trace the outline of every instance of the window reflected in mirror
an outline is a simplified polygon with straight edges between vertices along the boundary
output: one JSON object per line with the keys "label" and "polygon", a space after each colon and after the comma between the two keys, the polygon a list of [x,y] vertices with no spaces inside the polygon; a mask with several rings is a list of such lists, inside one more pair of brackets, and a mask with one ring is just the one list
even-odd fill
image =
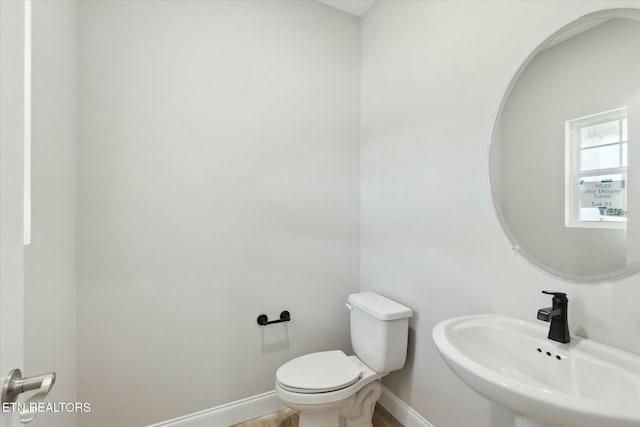
{"label": "window reflected in mirror", "polygon": [[566,166],[565,218],[567,227],[620,228],[626,228],[628,210],[627,205],[628,131],[627,107],[623,107],[567,121],[565,124]]}

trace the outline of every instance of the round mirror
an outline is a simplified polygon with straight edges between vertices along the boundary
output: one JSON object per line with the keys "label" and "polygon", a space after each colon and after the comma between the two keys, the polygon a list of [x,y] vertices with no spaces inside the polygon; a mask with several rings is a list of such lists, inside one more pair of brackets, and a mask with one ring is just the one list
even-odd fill
{"label": "round mirror", "polygon": [[615,9],[590,14],[563,28],[548,39],[532,53],[515,75],[504,97],[493,128],[489,160],[491,187],[494,205],[503,227],[514,248],[535,266],[557,278],[583,282],[611,280],[632,274],[640,270],[640,9]]}

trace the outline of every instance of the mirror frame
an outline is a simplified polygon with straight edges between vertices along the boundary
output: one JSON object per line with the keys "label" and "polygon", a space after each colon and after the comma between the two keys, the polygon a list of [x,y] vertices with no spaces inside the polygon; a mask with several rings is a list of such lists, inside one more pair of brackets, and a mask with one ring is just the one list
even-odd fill
{"label": "mirror frame", "polygon": [[490,192],[493,206],[501,227],[510,242],[515,253],[519,254],[538,270],[556,279],[563,281],[582,283],[593,283],[619,280],[640,272],[640,260],[632,263],[623,268],[602,274],[586,275],[578,275],[566,273],[556,270],[540,262],[520,244],[510,229],[506,221],[501,208],[496,201],[495,190],[492,180],[491,166],[495,148],[494,137],[496,126],[499,122],[506,103],[513,89],[521,75],[533,59],[559,36],[572,28],[590,21],[606,18],[623,18],[630,19],[640,22],[640,8],[615,8],[597,11],[584,15],[564,26],[550,35],[531,52],[517,70],[511,79],[506,89],[492,124],[488,154],[489,180]]}

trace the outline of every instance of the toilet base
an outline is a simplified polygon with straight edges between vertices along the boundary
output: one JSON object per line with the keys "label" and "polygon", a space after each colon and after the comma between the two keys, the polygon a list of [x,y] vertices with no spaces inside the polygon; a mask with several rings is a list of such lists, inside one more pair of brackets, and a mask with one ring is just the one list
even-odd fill
{"label": "toilet base", "polygon": [[282,402],[286,405],[300,412],[298,427],[372,427],[372,419],[375,405],[381,394],[382,390],[380,381],[373,381],[360,389],[360,390],[350,397],[333,404],[324,405],[307,405],[293,404],[289,402]]}
{"label": "toilet base", "polygon": [[340,424],[339,415],[338,411],[319,412],[311,411],[300,411],[298,427],[341,427]]}
{"label": "toilet base", "polygon": [[340,419],[344,421],[339,427],[372,427],[372,419],[376,403],[381,395],[382,389],[380,381],[374,381],[366,386],[356,393],[355,397],[340,413]]}

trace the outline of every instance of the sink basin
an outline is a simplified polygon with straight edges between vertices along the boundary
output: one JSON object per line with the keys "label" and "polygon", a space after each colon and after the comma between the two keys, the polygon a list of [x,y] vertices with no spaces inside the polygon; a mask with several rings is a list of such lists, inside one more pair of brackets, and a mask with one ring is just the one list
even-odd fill
{"label": "sink basin", "polygon": [[547,339],[549,324],[540,324],[497,315],[475,315],[452,318],[441,322],[433,328],[433,339],[441,355],[453,371],[469,386],[487,398],[514,412],[516,416],[516,426],[609,427],[640,427],[640,356],[592,340],[573,336],[570,344],[563,344]]}

